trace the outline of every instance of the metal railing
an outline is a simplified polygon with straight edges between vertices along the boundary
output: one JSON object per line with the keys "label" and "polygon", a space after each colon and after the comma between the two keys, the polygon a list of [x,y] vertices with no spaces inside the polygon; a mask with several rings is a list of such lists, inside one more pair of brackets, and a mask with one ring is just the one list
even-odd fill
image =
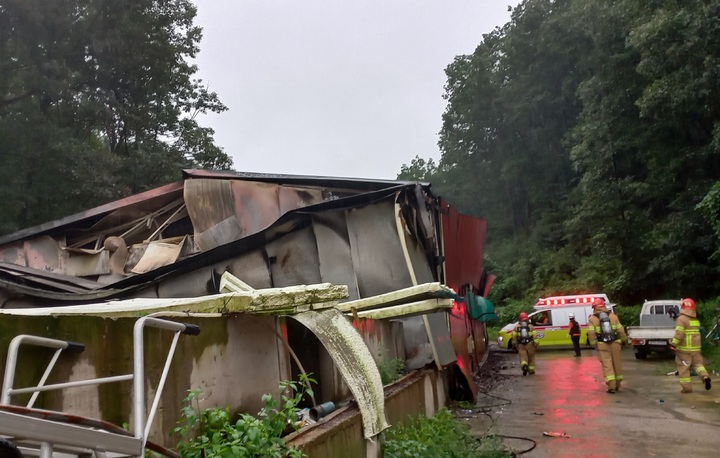
{"label": "metal railing", "polygon": [[[28,335],[18,335],[11,341],[8,352],[0,401],[2,405],[11,406],[12,396],[33,393],[25,408],[30,413],[39,394],[43,392],[93,385],[132,381],[133,424],[131,432],[125,433],[102,431],[98,434],[91,428],[62,423],[55,417],[51,420],[30,415],[23,415],[16,412],[0,411],[0,435],[16,441],[27,440],[39,443],[40,458],[52,458],[55,443],[70,447],[82,447],[93,450],[96,456],[105,456],[106,452],[124,453],[139,456],[143,455],[152,423],[156,414],[180,334],[197,335],[200,331],[199,326],[147,316],[136,320],[133,333],[133,372],[128,374],[53,384],[45,384],[62,352],[78,353],[84,351],[84,344]],[[146,417],[144,350],[143,334],[146,326],[175,332],[154,396],[152,405]],[[29,387],[15,388],[14,383],[19,351],[22,344],[56,349],[37,385]]]}

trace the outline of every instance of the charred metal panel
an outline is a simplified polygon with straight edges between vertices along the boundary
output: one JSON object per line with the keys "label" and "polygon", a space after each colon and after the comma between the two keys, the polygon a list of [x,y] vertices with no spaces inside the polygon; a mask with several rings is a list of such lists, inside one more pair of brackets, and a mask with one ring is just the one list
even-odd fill
{"label": "charred metal panel", "polygon": [[196,233],[195,237],[195,241],[200,251],[205,252],[217,247],[242,238],[242,231],[236,216],[234,215],[214,225],[202,232]]}
{"label": "charred metal panel", "polygon": [[82,277],[104,275],[110,273],[109,263],[110,253],[105,250],[101,251],[70,254],[66,261],[64,270],[67,275]]}
{"label": "charred metal panel", "polygon": [[311,226],[301,230],[293,232],[267,245],[266,250],[272,275],[273,287],[281,287],[297,285],[322,283],[319,268],[319,262],[317,248]]}
{"label": "charred metal panel", "polygon": [[179,181],[116,201],[57,220],[29,228],[0,237],[0,245],[42,234],[51,230],[60,228],[73,229],[81,229],[93,224],[103,215],[123,207],[131,207],[135,204],[148,208],[158,208],[180,197],[184,182]]}
{"label": "charred metal panel", "polygon": [[23,248],[25,252],[27,267],[41,271],[54,272],[60,273],[63,271],[62,266],[62,256],[60,246],[56,240],[48,236],[44,236],[34,239],[25,241]]}
{"label": "charred metal panel", "polygon": [[127,244],[139,243],[156,235],[161,226],[166,226],[181,214],[186,214],[178,211],[182,205],[182,198],[179,190],[171,193],[151,198],[145,201],[135,202],[130,205],[116,209],[104,216],[90,227],[86,229],[69,228],[65,233],[67,237],[69,247],[99,249],[102,245],[106,236],[121,236]]}
{"label": "charred metal panel", "polygon": [[263,183],[239,181],[230,181],[234,201],[233,206],[233,212],[237,216],[240,229],[243,236],[245,236],[259,232],[265,229],[274,223],[281,215],[279,207],[278,195],[279,191],[277,185]]}
{"label": "charred metal panel", "polygon": [[351,251],[344,212],[326,212],[312,216],[313,230],[315,235],[318,252],[320,274],[323,282],[328,282],[334,284],[344,284],[348,286],[349,300],[355,300],[360,298],[357,280],[353,266]]}
{"label": "charred metal panel", "polygon": [[23,246],[23,242],[17,242],[0,248],[0,262],[15,264],[21,266],[27,266],[27,263],[25,253]]}
{"label": "charred metal panel", "polygon": [[405,360],[405,343],[403,337],[403,322],[395,320],[381,320],[361,319],[356,322],[353,322],[353,326],[358,330],[376,362],[379,364],[395,359]]}
{"label": "charred metal panel", "polygon": [[235,206],[230,182],[223,180],[212,180],[197,179],[185,181],[184,196],[185,203],[196,234],[206,231],[221,222],[235,215]]}
{"label": "charred metal panel", "polygon": [[432,348],[428,339],[424,321],[421,316],[411,317],[398,319],[403,325],[406,365],[408,370],[414,370],[425,366],[434,360]]}
{"label": "charred metal panel", "polygon": [[316,187],[298,187],[280,186],[278,189],[278,196],[279,214],[281,215],[293,210],[305,207],[323,202],[327,200],[324,196],[324,190]]}
{"label": "charred metal panel", "polygon": [[404,181],[341,177],[314,176],[247,172],[237,171],[214,171],[194,169],[184,169],[183,176],[189,178],[201,178],[228,179],[261,182],[298,186],[306,186],[328,188],[335,188],[332,192],[340,192],[346,195],[375,191],[401,185],[415,185],[416,181]]}
{"label": "charred metal panel", "polygon": [[407,267],[397,231],[394,214],[394,204],[392,200],[388,199],[372,205],[348,210],[346,216],[353,259],[353,267],[356,273],[361,298],[378,295],[406,287],[413,286]]}
{"label": "charred metal panel", "polygon": [[217,286],[219,282],[219,275],[214,275],[210,267],[189,271],[181,276],[173,277],[156,285],[153,289],[157,290],[157,296],[161,298],[176,298],[200,296],[218,293]]}
{"label": "charred metal panel", "polygon": [[429,251],[436,251],[438,239],[437,237],[436,222],[434,215],[429,209],[434,203],[435,198],[429,195],[424,186],[417,185],[414,190],[417,204],[416,210],[417,212],[417,220],[420,224],[422,229],[419,232],[418,237],[424,236],[424,243],[427,247]]}
{"label": "charred metal panel", "polygon": [[443,367],[456,361],[456,355],[451,340],[450,331],[447,320],[447,315],[444,311],[422,315],[422,317],[425,322],[428,339],[432,346],[436,363],[439,368]]}
{"label": "charred metal panel", "polygon": [[[232,259],[226,267],[227,271],[239,278],[244,282],[256,289],[261,289],[273,287],[268,259],[264,249],[254,250]],[[221,268],[216,271],[221,271]]]}
{"label": "charred metal panel", "polygon": [[406,233],[404,234],[408,251],[417,284],[431,283],[438,280],[433,275],[430,264],[423,246],[419,243],[417,239]]}

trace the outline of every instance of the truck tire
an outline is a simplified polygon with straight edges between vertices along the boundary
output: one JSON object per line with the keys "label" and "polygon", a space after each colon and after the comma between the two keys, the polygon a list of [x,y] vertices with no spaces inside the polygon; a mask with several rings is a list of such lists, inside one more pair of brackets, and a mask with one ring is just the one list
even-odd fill
{"label": "truck tire", "polygon": [[639,360],[646,360],[648,355],[648,353],[644,351],[635,349],[635,358]]}

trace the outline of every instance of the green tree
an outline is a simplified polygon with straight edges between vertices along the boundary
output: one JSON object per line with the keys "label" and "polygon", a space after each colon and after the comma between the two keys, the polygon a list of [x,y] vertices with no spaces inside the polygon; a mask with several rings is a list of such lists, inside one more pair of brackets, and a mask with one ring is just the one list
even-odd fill
{"label": "green tree", "polygon": [[510,299],[541,294],[604,291],[619,301],[631,302],[651,297],[689,295],[700,297],[718,292],[717,184],[720,177],[719,67],[720,27],[717,22],[720,0],[635,2],[628,0],[525,0],[513,12],[509,23],[486,35],[473,54],[456,57],[447,69],[446,98],[448,102],[440,135],[441,158],[433,180],[449,200],[462,202],[462,210],[488,219],[488,264],[498,276],[494,289]]}
{"label": "green tree", "polygon": [[6,231],[37,223],[115,198],[179,179],[182,167],[230,168],[231,159],[213,143],[213,130],[201,127],[196,120],[198,114],[226,110],[215,94],[193,77],[198,68],[189,61],[197,55],[202,30],[193,24],[197,8],[188,0],[132,0],[113,2],[98,0],[6,0],[0,7],[0,131],[4,134],[0,140],[0,193],[4,198],[0,208],[4,216],[2,230]]}
{"label": "green tree", "polygon": [[411,161],[410,165],[403,164],[400,173],[397,177],[398,180],[405,180],[409,181],[413,180],[420,181],[429,181],[437,172],[437,167],[433,159],[431,158],[426,161],[418,156],[417,156]]}

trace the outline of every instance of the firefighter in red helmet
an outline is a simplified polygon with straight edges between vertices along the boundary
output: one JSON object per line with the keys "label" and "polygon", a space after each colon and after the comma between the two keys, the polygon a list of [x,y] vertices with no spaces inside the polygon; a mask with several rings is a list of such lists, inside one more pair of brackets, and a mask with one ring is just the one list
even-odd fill
{"label": "firefighter in red helmet", "polygon": [[681,393],[692,393],[691,374],[692,369],[702,378],[706,390],[711,389],[711,380],[707,371],[704,366],[701,351],[701,345],[700,322],[697,317],[695,300],[688,298],[681,300],[681,307],[680,312],[676,320],[676,329],[674,337],[671,342],[671,349],[675,350],[675,359],[678,371],[679,379],[681,386]]}
{"label": "firefighter in red helmet", "polygon": [[522,371],[524,376],[528,374],[535,374],[535,355],[538,345],[536,333],[533,325],[530,323],[528,314],[522,311],[519,316],[519,321],[513,331],[513,339],[517,346]]}
{"label": "firefighter in red helmet", "polygon": [[593,313],[588,320],[588,342],[595,347],[602,365],[602,370],[608,393],[614,393],[619,390],[623,379],[622,360],[622,345],[627,344],[628,338],[623,327],[616,314],[612,313],[607,309],[604,299],[597,297],[593,303]]}

